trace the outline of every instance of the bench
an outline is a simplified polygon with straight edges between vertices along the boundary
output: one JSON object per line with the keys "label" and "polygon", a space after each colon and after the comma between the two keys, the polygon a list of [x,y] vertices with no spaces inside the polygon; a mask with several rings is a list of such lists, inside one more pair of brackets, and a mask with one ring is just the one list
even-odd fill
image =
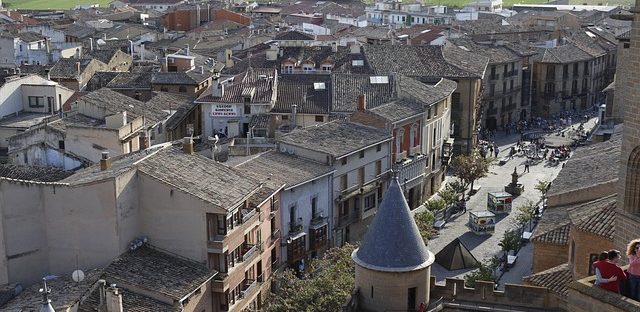
{"label": "bench", "polygon": [[441,220],[434,222],[433,227],[438,230],[442,229],[444,226],[446,222],[444,220]]}
{"label": "bench", "polygon": [[507,156],[505,156],[499,159],[499,165],[503,165],[507,163],[509,159],[509,157]]}

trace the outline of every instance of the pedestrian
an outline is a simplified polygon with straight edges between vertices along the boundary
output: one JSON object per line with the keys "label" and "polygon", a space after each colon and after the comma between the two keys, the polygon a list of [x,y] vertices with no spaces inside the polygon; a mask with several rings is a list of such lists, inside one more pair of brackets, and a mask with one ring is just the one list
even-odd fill
{"label": "pedestrian", "polygon": [[525,172],[528,172],[526,173],[530,172],[530,161],[528,158],[525,162]]}
{"label": "pedestrian", "polygon": [[604,279],[609,279],[616,276],[616,281],[612,281],[601,283],[599,286],[604,289],[612,292],[620,294],[620,283],[624,283],[626,280],[626,276],[624,272],[617,264],[621,258],[619,250],[610,250],[607,254],[607,260],[594,263],[594,267],[600,271],[600,273]]}
{"label": "pedestrian", "polygon": [[603,283],[612,282],[617,280],[617,277],[612,277],[608,279],[603,278],[601,274],[599,269],[598,269],[596,264],[600,261],[606,261],[608,257],[608,251],[603,251],[605,252],[601,252],[598,258],[598,260],[593,263],[592,266],[594,268],[596,279],[594,283],[595,285],[599,285]]}
{"label": "pedestrian", "polygon": [[426,307],[424,303],[425,302],[421,302],[419,306],[417,311],[420,312],[425,312]]}
{"label": "pedestrian", "polygon": [[630,242],[627,247],[627,254],[629,262],[629,266],[627,270],[629,285],[629,294],[631,298],[637,301],[640,297],[640,239],[635,239]]}
{"label": "pedestrian", "polygon": [[497,145],[496,145],[494,149],[495,151],[495,157],[497,158],[498,157],[499,149]]}

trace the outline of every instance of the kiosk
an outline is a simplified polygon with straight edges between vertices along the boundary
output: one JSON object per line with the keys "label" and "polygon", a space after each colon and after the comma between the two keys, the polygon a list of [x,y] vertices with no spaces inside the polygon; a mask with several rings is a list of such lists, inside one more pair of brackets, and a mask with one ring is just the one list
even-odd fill
{"label": "kiosk", "polygon": [[470,211],[469,216],[469,220],[467,225],[474,234],[479,235],[490,235],[494,233],[495,229],[495,214],[489,211]]}
{"label": "kiosk", "polygon": [[487,210],[488,210],[496,214],[510,213],[512,208],[512,203],[513,197],[510,193],[504,192],[488,192]]}

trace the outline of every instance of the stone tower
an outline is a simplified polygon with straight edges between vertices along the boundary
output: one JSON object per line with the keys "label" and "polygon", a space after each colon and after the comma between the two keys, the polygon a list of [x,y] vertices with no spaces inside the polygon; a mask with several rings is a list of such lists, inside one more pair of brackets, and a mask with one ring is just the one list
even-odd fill
{"label": "stone tower", "polygon": [[426,247],[411,213],[398,181],[395,177],[391,182],[378,210],[374,220],[370,226],[360,247],[352,253],[352,258],[356,265],[356,286],[359,290],[359,298],[360,307],[365,311],[414,311],[422,302],[426,306],[429,302],[431,265],[434,261],[435,257]]}
{"label": "stone tower", "polygon": [[621,48],[626,49],[624,63],[621,72],[617,73],[616,82],[616,88],[621,88],[619,103],[624,106],[624,125],[622,145],[620,175],[618,191],[618,196],[615,236],[615,243],[618,249],[623,250],[631,239],[640,238],[640,74],[640,17],[640,0],[636,0],[636,5],[633,11],[633,20],[629,45]]}

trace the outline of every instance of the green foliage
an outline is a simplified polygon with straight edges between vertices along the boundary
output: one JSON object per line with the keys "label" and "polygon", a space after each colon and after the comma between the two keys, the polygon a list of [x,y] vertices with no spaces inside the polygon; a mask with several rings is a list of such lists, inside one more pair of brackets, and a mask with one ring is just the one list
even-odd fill
{"label": "green foliage", "polygon": [[544,198],[551,185],[551,182],[544,180],[538,180],[537,183],[534,188],[540,192],[542,197],[543,198]]}
{"label": "green foliage", "polygon": [[422,210],[424,211],[417,212],[414,216],[415,221],[419,229],[421,235],[426,245],[430,238],[431,232],[435,218],[433,212],[429,210]]}
{"label": "green foliage", "polygon": [[469,273],[464,276],[465,286],[473,288],[475,287],[476,281],[481,281],[496,282],[497,278],[495,271],[500,265],[501,262],[500,259],[494,256],[494,257],[479,264],[479,267],[475,270]]}
{"label": "green foliage", "polygon": [[536,209],[536,204],[529,200],[526,201],[519,206],[517,208],[517,214],[515,218],[517,224],[520,226],[524,225],[535,217]]}
{"label": "green foliage", "polygon": [[445,202],[445,206],[449,206],[457,202],[460,196],[460,194],[453,191],[449,189],[446,188],[438,192],[438,194],[441,199]]}
{"label": "green foliage", "polygon": [[446,201],[441,198],[435,198],[433,199],[427,200],[424,204],[427,209],[431,211],[438,211],[446,208],[448,206],[447,205]]}
{"label": "green foliage", "polygon": [[462,195],[467,189],[465,185],[461,181],[456,180],[449,182],[448,182],[444,188],[451,191]]}
{"label": "green foliage", "polygon": [[276,287],[268,300],[266,311],[316,311],[320,312],[331,311],[340,311],[342,306],[346,302],[355,286],[355,267],[350,255],[358,246],[347,244],[345,246],[328,250],[321,259],[311,262],[311,272],[317,272],[310,276],[301,279],[295,276],[294,270],[287,270],[275,274],[274,280]]}
{"label": "green foliage", "polygon": [[488,174],[490,166],[496,159],[492,157],[483,158],[477,149],[472,151],[472,153],[468,155],[457,155],[452,161],[451,165],[453,169],[453,175],[461,179],[465,186],[470,186],[472,189],[474,181],[486,176]]}
{"label": "green foliage", "polygon": [[498,246],[501,247],[501,250],[508,253],[509,251],[514,250],[514,251],[520,249],[521,239],[519,232],[513,230],[509,230],[505,232],[504,236],[500,242],[499,242]]}

